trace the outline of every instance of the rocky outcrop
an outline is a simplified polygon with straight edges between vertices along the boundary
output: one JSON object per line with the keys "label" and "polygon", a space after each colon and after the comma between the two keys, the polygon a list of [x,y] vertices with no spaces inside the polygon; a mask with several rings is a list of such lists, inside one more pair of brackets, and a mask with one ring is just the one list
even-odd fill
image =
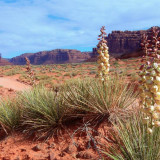
{"label": "rocky outcrop", "polygon": [[125,32],[121,31],[114,31],[110,34],[109,34],[107,38],[109,50],[110,53],[118,54],[123,53],[129,53],[133,52],[138,51],[142,48],[140,47],[141,39],[142,35],[147,31],[123,31]]}
{"label": "rocky outcrop", "polygon": [[12,65],[7,59],[1,58],[0,61],[0,66],[11,65]]}
{"label": "rocky outcrop", "polygon": [[[109,53],[113,55],[114,57],[125,58],[135,57],[142,56],[143,54],[142,50],[141,52],[141,47],[140,45],[142,37],[142,36],[145,32],[148,36],[150,34],[151,28],[147,30],[133,31],[112,31],[112,33],[108,34],[107,39],[109,49]],[[160,27],[156,27],[159,29],[160,31]],[[94,49],[94,52],[96,52],[96,49]]]}
{"label": "rocky outcrop", "polygon": [[69,63],[75,63],[82,62],[84,61],[92,56],[92,52],[81,52],[77,50],[63,49],[55,49],[57,50],[47,51],[43,51],[35,53],[31,53],[23,54],[19,56],[15,57],[10,60],[11,63],[18,65],[22,65],[26,64],[25,57],[28,57],[31,63],[32,64],[36,65],[45,64],[52,64]]}

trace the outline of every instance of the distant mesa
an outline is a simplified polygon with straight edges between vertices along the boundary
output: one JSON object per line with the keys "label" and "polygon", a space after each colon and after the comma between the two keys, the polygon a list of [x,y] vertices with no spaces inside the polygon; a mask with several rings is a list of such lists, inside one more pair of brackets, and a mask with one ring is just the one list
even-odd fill
{"label": "distant mesa", "polygon": [[10,62],[16,65],[22,65],[26,64],[25,57],[28,57],[31,63],[32,64],[37,65],[54,64],[72,63],[77,63],[82,62],[88,59],[92,56],[92,52],[82,52],[77,50],[67,49],[54,49],[56,50],[47,51],[43,51],[35,53],[26,53],[19,56],[15,57],[10,60]]}

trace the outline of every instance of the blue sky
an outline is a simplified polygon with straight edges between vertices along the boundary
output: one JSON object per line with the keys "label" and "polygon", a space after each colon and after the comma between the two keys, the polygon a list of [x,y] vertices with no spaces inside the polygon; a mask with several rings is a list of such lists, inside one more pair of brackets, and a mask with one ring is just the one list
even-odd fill
{"label": "blue sky", "polygon": [[102,25],[106,25],[106,32],[109,33],[113,30],[132,30],[147,29],[153,26],[160,26],[160,0],[88,0],[0,0],[0,52],[4,58],[9,58],[25,53],[35,52],[45,50],[50,50],[59,48],[70,49],[77,49],[83,51],[91,51],[93,47],[97,46],[97,37],[100,29]]}

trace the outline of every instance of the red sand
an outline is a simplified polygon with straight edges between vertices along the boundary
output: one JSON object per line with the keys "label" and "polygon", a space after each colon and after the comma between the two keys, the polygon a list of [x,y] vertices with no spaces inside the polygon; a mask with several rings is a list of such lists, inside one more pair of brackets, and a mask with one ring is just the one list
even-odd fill
{"label": "red sand", "polygon": [[12,89],[16,91],[21,91],[32,88],[28,85],[21,83],[17,81],[11,77],[0,77],[0,86],[3,86],[5,88]]}
{"label": "red sand", "polygon": [[[92,142],[89,136],[88,136],[83,132],[76,134],[73,135],[74,131],[80,126],[74,126],[74,129],[70,127],[66,132],[61,135],[57,137],[53,137],[49,139],[46,141],[36,141],[26,140],[24,136],[24,135],[19,134],[15,134],[11,135],[0,141],[0,159],[5,160],[88,160],[86,159],[92,160],[96,160],[100,159],[100,157],[97,151],[98,151],[95,147],[93,141]],[[96,147],[100,147],[101,146],[106,147],[106,151],[109,144],[112,144],[110,140],[109,134],[112,127],[107,123],[105,125],[101,125],[97,130],[99,134],[99,135],[95,132],[89,131],[96,143]],[[75,142],[76,146],[74,144]],[[109,160],[109,158],[106,159]]]}

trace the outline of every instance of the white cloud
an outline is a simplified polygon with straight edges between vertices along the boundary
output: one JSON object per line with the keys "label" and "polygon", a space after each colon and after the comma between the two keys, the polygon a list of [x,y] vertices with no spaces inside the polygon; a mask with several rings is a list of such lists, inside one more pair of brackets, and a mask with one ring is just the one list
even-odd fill
{"label": "white cloud", "polygon": [[150,27],[156,25],[160,25],[160,19],[159,0],[145,1],[147,0],[15,0],[17,1],[11,0],[7,3],[8,0],[0,0],[0,51],[4,57],[12,57],[18,54],[26,52],[34,52],[42,50],[49,50],[57,48],[90,48],[96,46],[97,40],[97,35],[99,34],[99,30],[102,25],[106,25],[106,31],[110,32],[113,30],[136,30]]}

